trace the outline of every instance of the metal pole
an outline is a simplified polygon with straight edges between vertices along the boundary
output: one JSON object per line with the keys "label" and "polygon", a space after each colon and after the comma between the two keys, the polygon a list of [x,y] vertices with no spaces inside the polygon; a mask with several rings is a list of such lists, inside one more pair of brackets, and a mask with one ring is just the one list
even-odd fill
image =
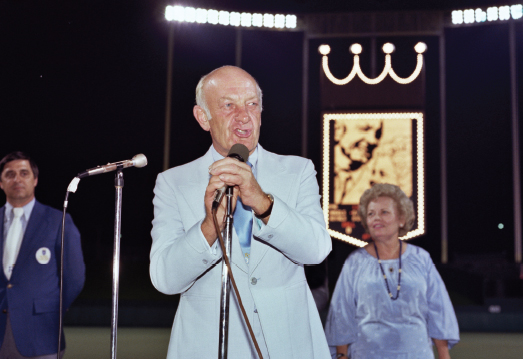
{"label": "metal pole", "polygon": [[116,359],[117,349],[117,334],[118,312],[119,273],[120,253],[121,225],[122,192],[124,182],[122,168],[119,168],[115,176],[115,186],[116,190],[115,199],[115,210],[114,233],[113,264],[112,300],[111,332],[111,358]]}
{"label": "metal pole", "polygon": [[302,62],[303,66],[302,71],[302,140],[301,157],[307,157],[308,135],[308,97],[309,67],[309,40],[307,32],[304,32],[303,43]]}
{"label": "metal pole", "polygon": [[[230,279],[225,260],[222,260],[222,274],[220,306],[219,346],[219,352],[218,359],[227,359],[228,339],[229,315],[230,283]],[[227,207],[226,214],[226,221],[223,239],[227,257],[231,259],[231,249],[233,225],[232,203],[233,195],[233,188],[228,186],[226,194]]]}
{"label": "metal pole", "polygon": [[169,31],[168,46],[168,52],[166,88],[166,102],[165,115],[164,138],[164,152],[163,171],[167,170],[170,166],[170,144],[171,122],[171,110],[172,88],[172,77],[174,38],[174,34],[175,24],[171,22]]}
{"label": "metal pole", "polygon": [[439,46],[440,94],[440,114],[441,118],[440,135],[441,161],[441,179],[441,244],[441,263],[448,263],[448,239],[447,190],[447,159],[446,136],[446,77],[445,32],[443,30],[439,37]]}
{"label": "metal pole", "polygon": [[236,30],[236,34],[235,51],[235,64],[237,67],[241,67],[242,59],[242,31],[240,27],[239,26]]}
{"label": "metal pole", "polygon": [[515,22],[510,20],[509,25],[510,68],[511,88],[511,104],[512,126],[513,179],[514,215],[514,237],[515,263],[522,263],[522,247],[521,204],[520,162],[519,147],[519,126],[518,122],[519,118],[518,93],[517,65],[516,60],[516,45]]}
{"label": "metal pole", "polygon": [[371,42],[370,56],[371,58],[371,77],[374,78],[376,77],[377,70],[377,62],[376,57],[377,49],[376,42],[376,38],[377,37],[373,36],[370,38]]}

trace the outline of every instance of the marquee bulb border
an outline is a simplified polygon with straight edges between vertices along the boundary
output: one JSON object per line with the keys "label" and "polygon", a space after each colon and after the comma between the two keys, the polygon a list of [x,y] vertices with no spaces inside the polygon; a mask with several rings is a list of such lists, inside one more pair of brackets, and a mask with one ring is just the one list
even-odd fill
{"label": "marquee bulb border", "polygon": [[358,239],[331,229],[329,227],[330,183],[330,156],[331,148],[330,129],[331,121],[339,120],[384,119],[410,119],[416,121],[416,137],[417,179],[416,183],[417,203],[417,228],[408,232],[405,236],[399,238],[402,240],[408,240],[425,234],[425,193],[424,180],[425,176],[424,169],[424,114],[421,112],[386,112],[384,113],[332,113],[324,114],[323,119],[323,186],[322,202],[324,217],[329,234],[333,237],[359,247],[365,246],[368,242]]}

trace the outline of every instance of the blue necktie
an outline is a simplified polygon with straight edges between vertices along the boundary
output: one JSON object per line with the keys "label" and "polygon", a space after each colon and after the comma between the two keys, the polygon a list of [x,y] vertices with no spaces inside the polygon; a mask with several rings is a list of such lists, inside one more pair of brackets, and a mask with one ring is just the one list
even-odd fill
{"label": "blue necktie", "polygon": [[[248,264],[251,244],[252,228],[253,223],[251,207],[247,206],[243,204],[240,197],[238,197],[235,210],[233,217],[233,224],[239,239],[240,244],[246,261]],[[248,161],[248,164],[252,166]]]}

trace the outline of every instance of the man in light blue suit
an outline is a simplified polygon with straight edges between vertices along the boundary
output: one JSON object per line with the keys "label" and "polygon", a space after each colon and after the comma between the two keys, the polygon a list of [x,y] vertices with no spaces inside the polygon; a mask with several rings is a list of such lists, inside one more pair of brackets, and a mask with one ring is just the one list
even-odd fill
{"label": "man in light blue suit", "polygon": [[[218,357],[222,254],[211,216],[211,209],[216,190],[226,185],[234,187],[233,203],[248,209],[252,232],[247,241],[239,237],[236,228],[233,232],[231,255],[231,266],[243,304],[264,358],[326,359],[330,356],[321,322],[304,274],[304,265],[321,263],[331,250],[331,239],[327,232],[320,204],[320,196],[314,168],[310,160],[294,156],[282,156],[266,151],[258,142],[261,122],[262,96],[259,86],[248,73],[237,67],[224,66],[201,78],[196,90],[196,103],[193,113],[200,126],[211,134],[212,146],[204,156],[194,161],[159,174],[155,189],[150,274],[154,286],[164,294],[182,294],[172,329],[167,358],[213,358]],[[228,359],[258,358],[239,309],[237,296],[231,291],[228,343]],[[249,164],[226,157],[230,149],[236,143],[244,144],[249,151]],[[221,232],[224,228],[225,201],[221,202],[217,212]]]}
{"label": "man in light blue suit", "polygon": [[[0,162],[0,187],[6,194],[6,205],[0,208],[0,235],[2,239],[0,249],[0,258],[2,273],[0,277],[0,358],[19,359],[53,359],[57,357],[59,318],[59,279],[62,212],[37,202],[34,193],[38,180],[38,168],[33,160],[21,152],[13,152],[4,157]],[[67,309],[82,290],[85,278],[85,267],[81,249],[80,234],[67,214],[65,225],[63,310]],[[65,348],[65,341],[61,340],[61,354]]]}

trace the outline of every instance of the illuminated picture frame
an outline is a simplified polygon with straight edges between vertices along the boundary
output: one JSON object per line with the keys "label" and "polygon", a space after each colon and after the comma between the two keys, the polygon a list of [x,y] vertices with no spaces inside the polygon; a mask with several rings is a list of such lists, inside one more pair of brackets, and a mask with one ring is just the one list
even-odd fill
{"label": "illuminated picture frame", "polygon": [[322,201],[324,216],[329,233],[332,237],[363,248],[367,243],[368,234],[365,234],[357,213],[359,198],[365,189],[369,188],[373,183],[386,182],[398,185],[414,202],[416,217],[415,226],[401,239],[406,240],[425,234],[424,154],[424,114],[420,112],[383,111],[378,113],[323,113],[323,194]]}

